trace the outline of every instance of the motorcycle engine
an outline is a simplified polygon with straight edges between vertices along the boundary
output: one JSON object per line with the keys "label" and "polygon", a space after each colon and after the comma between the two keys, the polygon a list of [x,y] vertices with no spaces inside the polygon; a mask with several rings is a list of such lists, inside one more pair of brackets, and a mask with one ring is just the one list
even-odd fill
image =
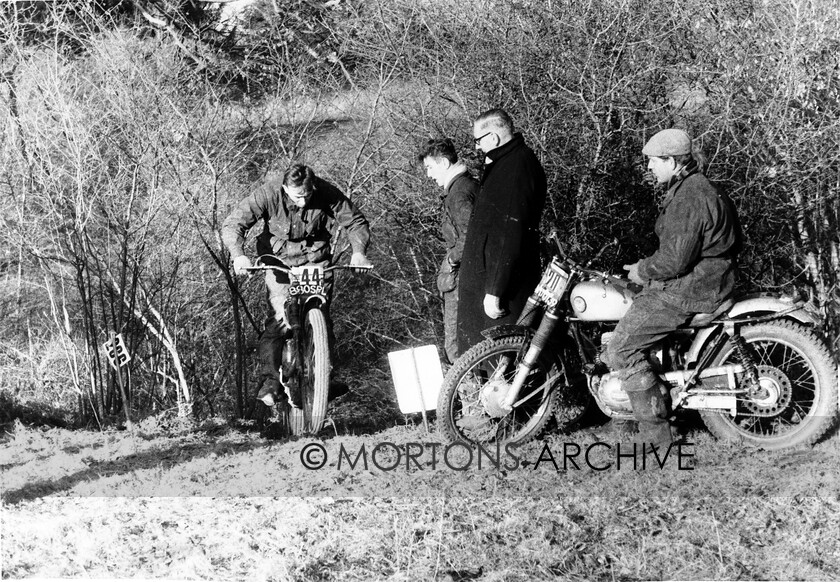
{"label": "motorcycle engine", "polygon": [[626,392],[622,388],[621,382],[616,372],[611,372],[600,376],[593,378],[593,382],[597,387],[598,398],[609,408],[614,411],[632,413],[632,406]]}
{"label": "motorcycle engine", "polygon": [[[616,412],[632,412],[632,407],[630,403],[629,398],[623,389],[617,372],[610,372],[605,374],[592,377],[591,382],[593,390],[596,393],[599,400],[610,409]],[[611,340],[614,334],[613,332],[605,332],[601,334],[599,352],[595,359],[599,364],[603,361],[604,355]]]}

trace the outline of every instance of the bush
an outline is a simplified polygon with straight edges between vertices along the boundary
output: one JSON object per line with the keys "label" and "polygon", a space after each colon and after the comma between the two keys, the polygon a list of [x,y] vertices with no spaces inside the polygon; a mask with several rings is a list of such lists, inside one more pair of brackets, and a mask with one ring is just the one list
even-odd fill
{"label": "bush", "polygon": [[[46,398],[86,420],[120,413],[123,400],[100,349],[112,331],[123,333],[131,352],[129,399],[134,410],[143,413],[175,407],[200,415],[246,415],[253,394],[254,344],[264,313],[262,285],[234,279],[217,233],[224,215],[269,171],[281,171],[293,160],[307,162],[358,202],[373,225],[375,273],[369,278],[342,278],[334,304],[340,366],[380,391],[389,378],[384,353],[404,346],[443,342],[434,273],[442,253],[438,232],[440,195],[415,162],[415,151],[427,137],[451,135],[474,170],[481,164],[470,140],[470,120],[486,107],[506,107],[546,168],[551,190],[543,227],[559,227],[574,254],[586,254],[617,235],[623,244],[602,266],[615,269],[653,250],[657,194],[645,180],[641,146],[655,130],[673,126],[687,128],[708,159],[708,171],[735,199],[746,231],[741,288],[805,292],[823,309],[827,330],[835,335],[838,322],[838,86],[838,13],[819,2],[797,10],[786,4],[722,0],[678,7],[666,2],[504,2],[497,0],[426,2],[376,0],[314,6],[302,1],[280,15],[269,2],[256,2],[235,30],[200,26],[194,16],[156,11],[152,19],[130,12],[52,10],[25,26],[7,11],[2,22],[8,42],[3,114],[13,122],[4,134],[2,265],[11,294],[5,305],[3,389],[37,390],[41,382],[29,338],[76,366],[49,366],[60,390]],[[34,298],[45,294],[50,310],[39,309]]]}

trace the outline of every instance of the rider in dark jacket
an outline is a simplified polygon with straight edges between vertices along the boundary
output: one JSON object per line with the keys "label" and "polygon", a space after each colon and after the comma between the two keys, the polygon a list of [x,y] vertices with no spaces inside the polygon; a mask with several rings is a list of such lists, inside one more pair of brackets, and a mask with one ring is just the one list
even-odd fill
{"label": "rider in dark jacket", "polygon": [[[257,252],[260,257],[272,256],[288,267],[312,263],[326,266],[333,260],[333,238],[339,226],[345,229],[352,249],[351,266],[365,267],[371,264],[366,256],[370,238],[369,223],[357,207],[337,187],[315,175],[311,168],[297,163],[286,171],[282,179],[269,179],[239,203],[223,223],[221,236],[233,259],[234,272],[244,274],[252,266],[243,248],[246,231],[262,221],[262,231],[257,237]],[[272,315],[268,318],[259,343],[259,351],[262,377],[257,398],[268,406],[273,406],[283,387],[280,370],[282,346],[288,330],[285,308],[289,287],[287,275],[273,271],[266,271],[265,281]],[[326,276],[324,280],[328,304],[331,297],[332,277]],[[330,387],[332,397],[347,389],[334,381]],[[333,330],[328,320],[329,334]]]}
{"label": "rider in dark jacket", "polygon": [[712,312],[733,292],[735,281],[735,254],[733,250],[737,248],[739,232],[736,215],[727,196],[721,195],[703,174],[698,171],[696,163],[692,158],[674,179],[663,201],[654,230],[659,240],[659,247],[653,255],[638,262],[638,278],[649,283],[650,290],[661,290],[662,295],[674,303],[694,312]]}
{"label": "rider in dark jacket", "polygon": [[625,265],[629,278],[644,287],[616,328],[607,348],[606,361],[613,370],[617,370],[639,425],[639,441],[645,445],[666,446],[672,442],[672,434],[668,423],[667,390],[653,371],[647,350],[699,313],[713,312],[731,296],[735,282],[736,259],[740,246],[740,229],[735,209],[728,197],[718,192],[700,171],[692,153],[691,140],[685,132],[675,129],[660,131],[650,139],[642,151],[649,157],[648,167],[660,183],[669,184],[655,228],[660,245],[654,254],[631,265]]}

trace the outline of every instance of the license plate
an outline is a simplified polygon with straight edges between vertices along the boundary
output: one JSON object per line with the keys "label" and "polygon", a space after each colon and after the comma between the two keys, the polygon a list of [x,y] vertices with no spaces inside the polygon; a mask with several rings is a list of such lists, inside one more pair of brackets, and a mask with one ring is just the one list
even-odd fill
{"label": "license plate", "polygon": [[323,284],[324,270],[322,266],[318,265],[303,265],[290,268],[290,289],[289,291],[291,295],[308,294],[324,294]]}
{"label": "license plate", "polygon": [[544,271],[542,278],[535,291],[536,296],[545,303],[550,306],[556,305],[562,298],[566,289],[566,285],[569,280],[569,274],[560,265],[553,261]]}

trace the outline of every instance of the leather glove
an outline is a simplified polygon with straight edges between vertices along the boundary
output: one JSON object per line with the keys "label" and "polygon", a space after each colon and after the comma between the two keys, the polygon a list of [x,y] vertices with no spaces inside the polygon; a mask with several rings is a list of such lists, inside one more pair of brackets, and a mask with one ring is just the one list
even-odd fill
{"label": "leather glove", "polygon": [[373,265],[366,256],[365,254],[361,253],[354,252],[351,257],[349,265],[351,267],[359,267],[357,268],[351,269],[355,272],[362,272],[367,271],[373,268]]}
{"label": "leather glove", "polygon": [[244,275],[249,273],[245,269],[252,268],[252,264],[248,256],[243,255],[236,257],[233,261],[233,269],[235,274],[240,275]]}
{"label": "leather glove", "polygon": [[497,319],[503,317],[506,313],[501,307],[499,297],[488,294],[486,294],[483,303],[485,314],[492,319]]}
{"label": "leather glove", "polygon": [[628,265],[624,265],[623,268],[628,271],[628,278],[633,282],[639,285],[644,285],[644,280],[640,277],[638,272],[639,266],[639,262]]}

